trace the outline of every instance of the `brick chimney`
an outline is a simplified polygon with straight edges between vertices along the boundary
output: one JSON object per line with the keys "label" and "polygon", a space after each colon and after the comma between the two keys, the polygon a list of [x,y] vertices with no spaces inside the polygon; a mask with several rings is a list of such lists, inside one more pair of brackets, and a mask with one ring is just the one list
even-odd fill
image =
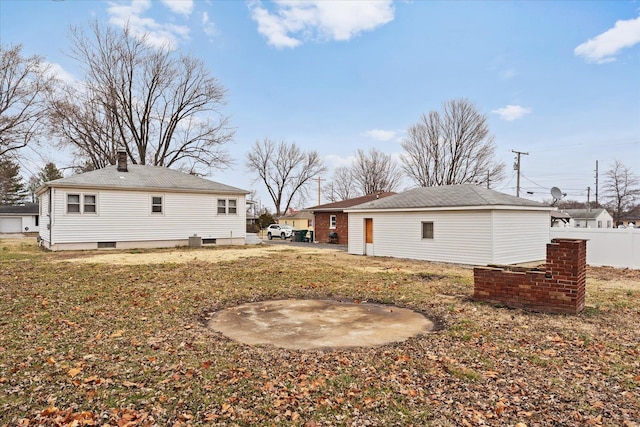
{"label": "brick chimney", "polygon": [[122,172],[126,172],[128,171],[127,164],[127,155],[126,151],[120,149],[117,153],[117,171]]}

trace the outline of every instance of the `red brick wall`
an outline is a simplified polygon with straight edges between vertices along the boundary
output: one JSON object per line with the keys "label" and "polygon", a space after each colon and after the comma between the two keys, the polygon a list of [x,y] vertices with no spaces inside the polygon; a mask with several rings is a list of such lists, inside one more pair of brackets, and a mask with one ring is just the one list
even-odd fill
{"label": "red brick wall", "polygon": [[528,270],[520,268],[498,267],[486,267],[474,268],[474,300],[505,305],[511,307],[528,309],[534,311],[575,314],[584,310],[586,277],[586,240],[562,239],[554,239],[547,247],[547,257],[544,271],[537,269]]}
{"label": "red brick wall", "polygon": [[[341,212],[315,212],[315,224],[314,228],[315,232],[314,239],[319,242],[324,243],[328,242],[328,235],[330,231],[334,231],[338,233],[338,244],[344,245],[348,244],[348,214]],[[330,215],[336,215],[336,229],[330,229]]]}

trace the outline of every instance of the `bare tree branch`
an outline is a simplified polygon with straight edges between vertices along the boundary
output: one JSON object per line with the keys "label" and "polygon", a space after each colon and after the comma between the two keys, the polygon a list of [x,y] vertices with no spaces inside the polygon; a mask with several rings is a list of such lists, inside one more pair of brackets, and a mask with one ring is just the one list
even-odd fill
{"label": "bare tree branch", "polygon": [[358,149],[356,153],[356,159],[351,168],[352,175],[355,183],[359,187],[358,190],[365,195],[383,192],[389,192],[397,190],[401,182],[403,177],[401,169],[391,156],[380,151],[372,147],[367,154],[363,149]]}
{"label": "bare tree branch", "polygon": [[356,189],[354,176],[350,167],[343,166],[341,167],[337,167],[334,171],[332,179],[329,183],[324,186],[324,193],[327,194],[327,199],[331,202],[335,202],[354,198],[363,195]]}
{"label": "bare tree branch", "polygon": [[464,98],[443,103],[442,112],[432,111],[421,117],[420,122],[409,128],[407,136],[402,143],[404,154],[402,158],[403,169],[410,179],[420,186],[424,187],[467,183],[486,184],[488,179],[494,182],[503,179],[505,164],[495,161],[495,147],[484,115],[479,114],[474,105]]}
{"label": "bare tree branch", "polygon": [[232,160],[222,146],[233,139],[234,131],[229,125],[228,118],[221,113],[226,93],[224,87],[212,76],[200,59],[178,54],[166,48],[154,48],[147,43],[145,38],[136,38],[126,26],[122,31],[93,23],[90,36],[75,27],[71,32],[71,56],[82,65],[85,75],[82,89],[70,88],[76,92],[76,97],[61,96],[55,101],[51,121],[64,144],[70,145],[96,168],[115,163],[115,154],[118,148],[124,148],[133,163],[179,168],[195,173],[202,169],[227,167]]}
{"label": "bare tree branch", "polygon": [[22,57],[22,45],[5,47],[0,45],[0,155],[4,155],[12,151],[25,147],[40,134],[45,114],[46,97],[51,91],[55,82],[54,78],[49,72],[49,68],[40,56]]}
{"label": "bare tree branch", "polygon": [[[300,194],[305,194],[307,185],[318,175],[326,171],[322,160],[316,151],[304,152],[294,143],[287,143],[283,141],[277,144],[266,137],[262,142],[256,140],[251,151],[247,153],[246,164],[248,171],[257,175],[254,182],[259,180],[263,182],[276,208],[276,217],[288,210],[295,195]],[[281,208],[284,203],[284,210]]]}
{"label": "bare tree branch", "polygon": [[632,170],[617,159],[613,166],[605,173],[604,190],[604,194],[613,213],[614,223],[618,225],[625,212],[631,208],[640,197],[640,178],[632,172]]}

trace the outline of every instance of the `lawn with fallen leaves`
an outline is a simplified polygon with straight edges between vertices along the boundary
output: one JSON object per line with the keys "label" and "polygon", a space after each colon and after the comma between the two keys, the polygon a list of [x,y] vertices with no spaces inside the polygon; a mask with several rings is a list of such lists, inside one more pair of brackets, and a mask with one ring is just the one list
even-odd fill
{"label": "lawn with fallen leaves", "polygon": [[[123,251],[45,252],[32,239],[0,240],[0,426],[185,426],[189,425],[364,426],[586,426],[638,426],[640,411],[640,271],[592,268],[588,269],[586,310],[578,316],[535,313],[472,302],[473,274],[469,267],[395,259],[357,256],[338,251],[280,245],[249,247]],[[435,332],[383,347],[303,351],[239,344],[206,327],[207,321],[217,310],[246,302],[287,298],[317,298],[392,304],[421,312],[439,325]]]}

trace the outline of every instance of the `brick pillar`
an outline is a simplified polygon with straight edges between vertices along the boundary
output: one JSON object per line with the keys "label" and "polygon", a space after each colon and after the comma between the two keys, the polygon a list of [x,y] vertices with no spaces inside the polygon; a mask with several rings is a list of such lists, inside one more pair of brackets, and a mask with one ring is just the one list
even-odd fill
{"label": "brick pillar", "polygon": [[555,284],[558,291],[562,291],[571,300],[569,306],[567,307],[568,311],[578,313],[584,310],[586,281],[586,240],[572,239],[553,239],[551,243],[547,245],[547,257],[546,264],[547,280]]}

